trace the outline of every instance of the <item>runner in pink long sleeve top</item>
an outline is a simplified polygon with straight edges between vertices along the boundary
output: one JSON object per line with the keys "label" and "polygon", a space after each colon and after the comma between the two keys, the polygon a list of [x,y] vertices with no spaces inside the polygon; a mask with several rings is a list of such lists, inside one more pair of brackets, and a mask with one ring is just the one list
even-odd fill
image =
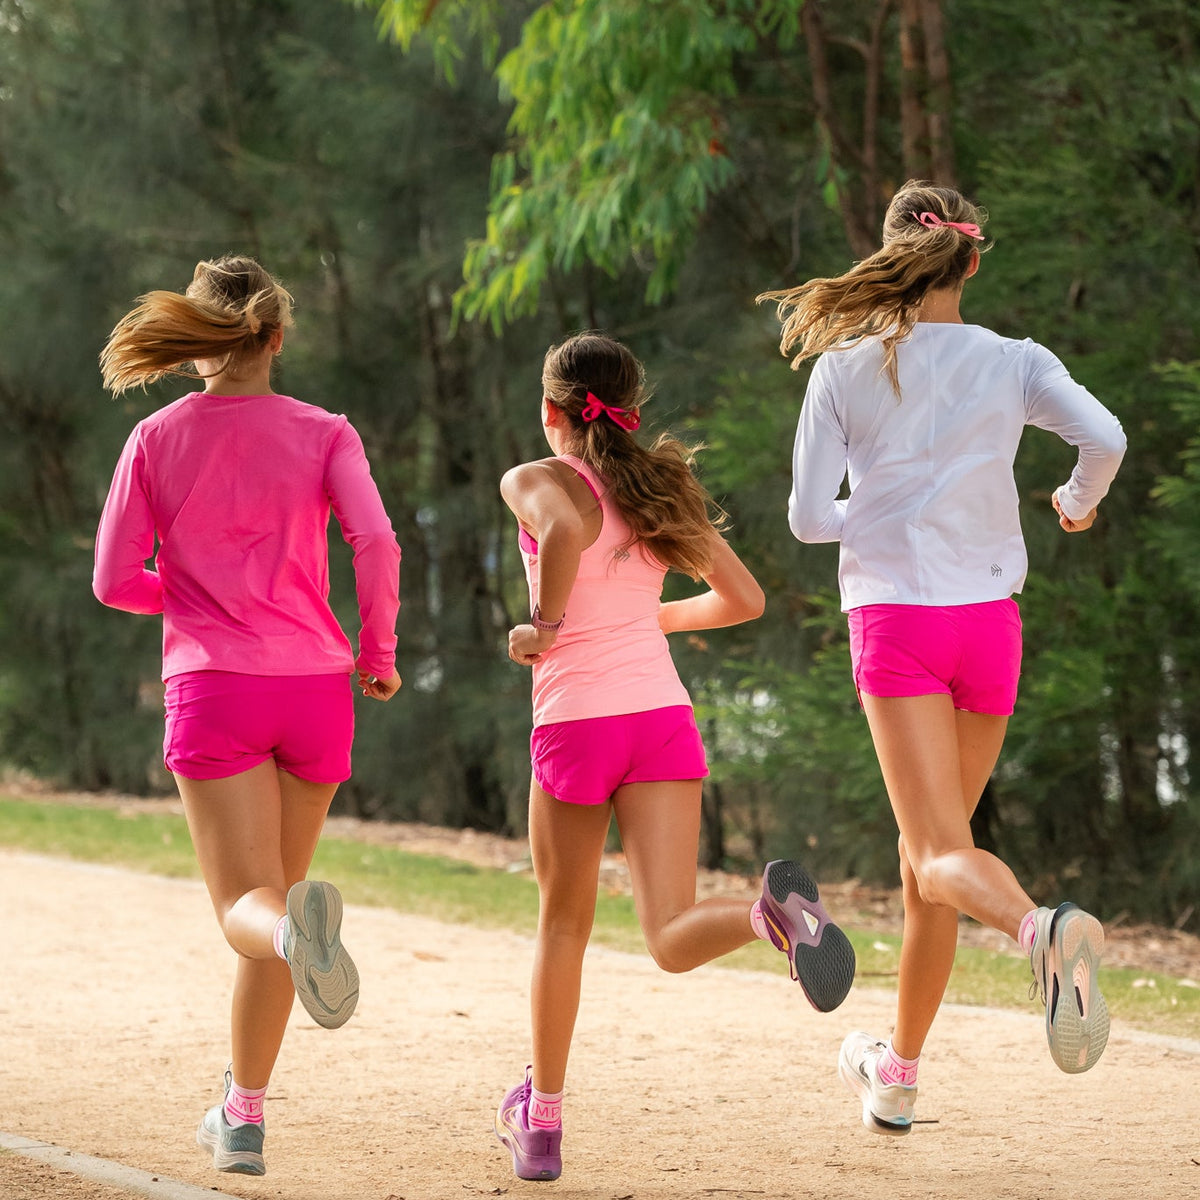
{"label": "runner in pink long sleeve top", "polygon": [[[216,670],[263,675],[345,674],[355,668],[383,679],[394,671],[400,549],[370,473],[360,438],[346,419],[283,395],[223,396],[192,392],[136,425],[120,458],[98,530],[93,588],[102,603],[136,613],[163,613],[163,679],[185,671]],[[331,508],[353,550],[361,628],[357,661],[328,603],[327,525]],[[145,567],[158,540],[155,570]]]}
{"label": "runner in pink long sleeve top", "polygon": [[[323,1028],[339,1028],[356,1011],[359,970],[341,940],[343,901],[334,883],[306,878],[334,795],[352,771],[355,699],[352,671],[365,698],[386,703],[403,683],[395,667],[399,547],[368,467],[361,440],[346,418],[273,391],[272,368],[292,321],[292,297],[255,259],[230,255],[200,262],[185,292],[151,291],[114,328],[99,359],[106,387],[116,395],[174,374],[206,383],[137,424],[120,457],[97,533],[93,590],[102,603],[135,613],[163,615],[164,762],[176,781],[193,845],[220,927],[237,958],[224,1100],[207,1110],[194,1135],[220,1172],[264,1175],[264,1100],[295,998]],[[332,511],[353,554],[360,618],[357,659],[329,604],[328,527]],[[134,1081],[128,1093],[145,1096],[144,1082]]]}

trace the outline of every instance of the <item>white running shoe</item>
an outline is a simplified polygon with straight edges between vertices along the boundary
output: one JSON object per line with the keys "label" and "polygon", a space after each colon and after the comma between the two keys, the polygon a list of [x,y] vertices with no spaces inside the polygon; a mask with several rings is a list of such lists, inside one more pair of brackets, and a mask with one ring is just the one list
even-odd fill
{"label": "white running shoe", "polygon": [[1035,912],[1035,935],[1030,957],[1036,989],[1046,1007],[1046,1033],[1051,1056],[1064,1073],[1081,1073],[1091,1068],[1099,1059],[1107,1043],[1110,1021],[1106,1003],[1098,988],[1098,967],[1104,944],[1103,928],[1097,919],[1069,902],[1053,910],[1043,907]]}
{"label": "white running shoe", "polygon": [[917,1089],[916,1085],[885,1084],[878,1078],[878,1063],[887,1045],[862,1032],[853,1032],[846,1037],[840,1049],[838,1067],[841,1078],[862,1101],[863,1124],[869,1131],[899,1137],[910,1132]]}

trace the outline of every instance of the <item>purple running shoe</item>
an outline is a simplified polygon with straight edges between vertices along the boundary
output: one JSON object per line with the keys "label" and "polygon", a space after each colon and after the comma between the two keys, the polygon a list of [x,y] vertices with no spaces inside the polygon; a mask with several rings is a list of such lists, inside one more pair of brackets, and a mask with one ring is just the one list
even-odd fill
{"label": "purple running shoe", "polygon": [[853,983],[856,962],[854,950],[846,936],[831,920],[819,900],[817,885],[800,864],[785,859],[769,862],[764,871],[760,909],[773,944],[788,956],[792,978],[799,982],[809,1002],[820,1012],[830,1012],[841,1004]]}
{"label": "purple running shoe", "polygon": [[559,1178],[562,1168],[560,1148],[563,1129],[531,1129],[528,1124],[528,1106],[532,1088],[531,1067],[527,1067],[524,1081],[508,1091],[502,1100],[497,1111],[494,1127],[500,1141],[512,1154],[514,1170],[517,1177],[525,1180],[548,1181]]}

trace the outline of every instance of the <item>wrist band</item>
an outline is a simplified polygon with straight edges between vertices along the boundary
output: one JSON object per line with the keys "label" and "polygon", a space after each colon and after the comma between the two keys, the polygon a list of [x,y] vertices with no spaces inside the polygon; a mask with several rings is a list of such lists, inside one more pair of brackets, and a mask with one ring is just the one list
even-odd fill
{"label": "wrist band", "polygon": [[531,618],[531,623],[535,629],[556,632],[560,630],[565,621],[565,614],[556,621],[550,622],[543,619],[540,612],[540,604],[535,604]]}

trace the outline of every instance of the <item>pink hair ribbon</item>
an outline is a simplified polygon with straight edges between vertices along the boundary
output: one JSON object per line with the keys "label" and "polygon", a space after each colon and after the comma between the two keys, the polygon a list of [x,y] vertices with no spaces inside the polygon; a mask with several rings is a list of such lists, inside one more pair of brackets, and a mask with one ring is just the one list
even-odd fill
{"label": "pink hair ribbon", "polygon": [[985,240],[978,224],[967,222],[957,222],[945,221],[933,212],[926,211],[919,214],[913,214],[915,219],[926,228],[947,227],[954,229],[975,240]]}
{"label": "pink hair ribbon", "polygon": [[618,426],[628,431],[634,431],[640,427],[640,416],[638,412],[606,404],[589,391],[586,398],[587,402],[581,413],[584,422],[591,422],[606,414]]}

